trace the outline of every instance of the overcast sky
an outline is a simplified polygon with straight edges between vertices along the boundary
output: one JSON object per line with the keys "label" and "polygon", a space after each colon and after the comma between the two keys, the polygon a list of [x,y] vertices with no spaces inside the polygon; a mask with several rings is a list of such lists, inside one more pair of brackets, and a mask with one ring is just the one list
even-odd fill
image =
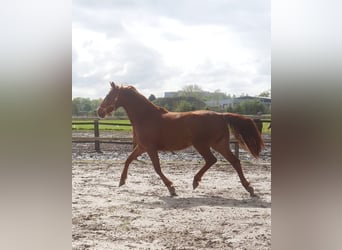
{"label": "overcast sky", "polygon": [[72,97],[103,98],[109,90],[109,80],[122,84],[131,84],[147,97],[152,93],[157,97],[163,97],[165,91],[177,91],[190,84],[196,84],[206,91],[214,91],[219,90],[227,94],[238,95],[243,94],[256,95],[271,89],[271,47],[270,0],[165,0],[105,0],[99,1],[73,0],[72,43],[72,54],[73,78]]}

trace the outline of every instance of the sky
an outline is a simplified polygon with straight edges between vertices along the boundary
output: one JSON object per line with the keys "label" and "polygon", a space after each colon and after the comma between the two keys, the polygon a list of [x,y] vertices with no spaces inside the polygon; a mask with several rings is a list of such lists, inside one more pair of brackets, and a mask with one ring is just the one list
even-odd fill
{"label": "sky", "polygon": [[181,90],[186,86],[195,84],[205,91],[219,91],[227,94],[236,95],[246,94],[254,96],[271,89],[271,30],[270,1],[240,0],[105,0],[98,1],[81,0],[73,0],[72,8],[72,97],[84,97],[93,99],[104,98],[110,89],[109,81],[113,81],[118,84],[135,86],[139,92],[148,97],[152,94],[158,97],[164,97],[164,92]]}

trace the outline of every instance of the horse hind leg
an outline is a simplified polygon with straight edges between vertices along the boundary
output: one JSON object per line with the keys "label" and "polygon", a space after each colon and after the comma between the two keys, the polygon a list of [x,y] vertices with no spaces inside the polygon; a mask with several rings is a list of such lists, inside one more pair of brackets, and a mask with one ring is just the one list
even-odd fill
{"label": "horse hind leg", "polygon": [[193,182],[193,189],[195,189],[198,187],[200,180],[201,182],[202,177],[207,170],[214,164],[218,161],[217,160],[215,156],[212,153],[210,149],[210,147],[206,146],[194,145],[195,149],[201,154],[205,161],[205,164],[198,172],[194,177]]}
{"label": "horse hind leg", "polygon": [[175,189],[172,182],[162,173],[159,160],[158,153],[156,150],[148,150],[148,154],[151,159],[153,166],[157,174],[159,175],[163,182],[167,187],[169,191],[171,196],[177,196]]}
{"label": "horse hind leg", "polygon": [[221,142],[212,146],[212,148],[218,152],[231,164],[238,174],[238,175],[240,179],[241,183],[245,189],[249,192],[251,197],[256,197],[258,196],[254,193],[254,189],[247,180],[244,175],[241,165],[240,160],[233,154],[229,148],[229,141],[225,140],[221,140]]}

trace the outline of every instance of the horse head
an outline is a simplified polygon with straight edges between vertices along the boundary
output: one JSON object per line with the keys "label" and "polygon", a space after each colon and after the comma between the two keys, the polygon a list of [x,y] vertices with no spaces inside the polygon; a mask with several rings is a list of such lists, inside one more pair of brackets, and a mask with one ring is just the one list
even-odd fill
{"label": "horse head", "polygon": [[119,96],[120,91],[120,87],[116,85],[115,84],[114,82],[110,82],[111,89],[104,99],[100,105],[97,110],[97,113],[99,117],[103,118],[108,115],[109,115],[118,108],[117,103]]}

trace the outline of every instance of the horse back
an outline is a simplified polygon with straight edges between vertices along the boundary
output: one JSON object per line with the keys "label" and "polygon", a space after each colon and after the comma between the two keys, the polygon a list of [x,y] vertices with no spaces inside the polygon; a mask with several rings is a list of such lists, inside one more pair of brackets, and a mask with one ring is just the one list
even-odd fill
{"label": "horse back", "polygon": [[179,148],[184,148],[191,145],[195,143],[205,143],[209,144],[213,141],[215,141],[223,137],[229,137],[229,131],[225,122],[222,116],[217,113],[209,111],[194,111],[192,112],[170,112],[164,115],[162,121],[160,130],[160,134],[161,144],[166,145],[165,147],[179,146]]}

